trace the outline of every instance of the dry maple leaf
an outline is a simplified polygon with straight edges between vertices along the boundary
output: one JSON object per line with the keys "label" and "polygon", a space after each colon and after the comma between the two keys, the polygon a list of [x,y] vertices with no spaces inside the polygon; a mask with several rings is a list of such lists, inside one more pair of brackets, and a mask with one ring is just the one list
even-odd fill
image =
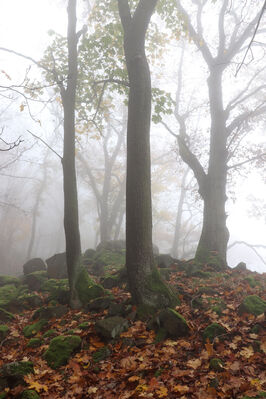
{"label": "dry maple leaf", "polygon": [[207,342],[205,343],[205,347],[208,353],[209,357],[213,356],[214,352],[213,348],[213,344],[211,344],[209,338],[207,338]]}
{"label": "dry maple leaf", "polygon": [[180,384],[176,385],[173,387],[173,391],[181,394],[187,393],[189,391],[189,387],[185,385],[178,385]]}
{"label": "dry maple leaf", "polygon": [[192,359],[187,362],[187,366],[189,366],[191,368],[196,369],[201,366],[201,359]]}
{"label": "dry maple leaf", "polygon": [[137,362],[136,362],[134,357],[132,356],[128,356],[130,357],[124,358],[122,359],[120,363],[122,367],[123,368],[127,370],[135,370],[137,367]]}
{"label": "dry maple leaf", "polygon": [[133,382],[137,381],[141,378],[138,376],[132,376],[128,378],[128,381]]}
{"label": "dry maple leaf", "polygon": [[98,388],[96,387],[90,387],[87,391],[88,394],[93,394],[97,392]]}
{"label": "dry maple leaf", "polygon": [[168,389],[165,387],[160,387],[160,389],[156,391],[156,393],[159,397],[160,398],[167,397],[168,395]]}
{"label": "dry maple leaf", "polygon": [[252,347],[250,346],[248,347],[243,348],[240,352],[240,354],[242,357],[249,358],[254,355],[254,351]]}
{"label": "dry maple leaf", "polygon": [[47,385],[41,384],[37,381],[32,380],[31,377],[24,376],[25,383],[26,381],[29,386],[28,387],[29,389],[33,389],[39,393],[42,391],[47,392],[48,392],[48,388]]}

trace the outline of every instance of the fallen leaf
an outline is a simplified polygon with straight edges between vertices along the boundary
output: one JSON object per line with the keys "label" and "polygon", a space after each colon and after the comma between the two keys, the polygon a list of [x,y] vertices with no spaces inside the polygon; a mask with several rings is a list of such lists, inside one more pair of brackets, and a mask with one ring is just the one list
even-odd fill
{"label": "fallen leaf", "polygon": [[201,362],[202,363],[200,359],[192,359],[188,361],[187,364],[190,367],[194,369],[196,369],[201,366]]}

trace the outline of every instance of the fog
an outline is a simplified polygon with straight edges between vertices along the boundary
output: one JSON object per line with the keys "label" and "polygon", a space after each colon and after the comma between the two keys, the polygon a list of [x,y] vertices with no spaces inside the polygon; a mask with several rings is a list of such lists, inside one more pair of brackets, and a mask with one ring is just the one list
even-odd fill
{"label": "fog", "polygon": [[[29,259],[35,257],[47,258],[57,253],[65,251],[63,185],[61,159],[63,148],[62,106],[56,87],[47,81],[47,75],[35,64],[24,57],[0,50],[0,93],[1,97],[0,114],[0,227],[0,274],[21,275],[23,264]],[[156,43],[151,43],[149,52],[153,86],[165,91],[177,102],[177,106],[167,102],[157,121],[154,108],[151,130],[151,141],[153,220],[153,241],[159,248],[161,253],[170,253],[175,257],[189,259],[194,256],[201,232],[203,208],[196,179],[192,172],[180,157],[176,136],[184,126],[193,150],[206,172],[210,137],[210,118],[207,81],[208,72],[202,56],[187,33],[181,31],[179,40],[174,40],[164,22],[156,14],[153,20],[159,27],[158,41],[162,36],[165,40],[164,49],[160,54],[156,52]],[[257,112],[265,106],[266,91],[265,80],[265,18],[264,14],[255,41],[244,62],[243,58],[251,37],[227,69],[223,77],[223,103],[232,103],[232,111],[228,119],[228,125],[245,112],[249,116],[234,132],[232,156],[228,164],[230,169],[227,188],[227,224],[230,234],[227,256],[229,266],[234,267],[240,262],[245,262],[248,268],[261,273],[266,271],[265,136],[265,111]],[[127,108],[123,94],[110,89],[103,100],[105,108],[98,114],[88,106],[97,124],[79,122],[76,126],[76,158],[78,189],[80,230],[83,252],[88,248],[95,248],[101,239],[125,239],[125,192]],[[65,1],[29,0],[23,2],[15,0],[0,3],[0,47],[31,57],[35,60],[41,60],[46,49],[54,40],[52,30],[65,37],[67,21]],[[217,23],[220,6],[211,1],[203,15],[204,31],[214,55],[217,51]],[[242,16],[241,23],[246,27],[259,10],[252,2],[245,6],[239,1],[236,9]],[[88,23],[88,2],[80,2],[79,28]],[[228,24],[225,28],[225,34],[232,34],[233,24],[229,7],[227,11]],[[194,6],[192,1],[187,7],[192,16],[192,22],[196,19]],[[34,95],[27,89],[30,85],[42,87]],[[95,27],[88,25],[88,36]],[[83,111],[77,108],[78,116]]]}

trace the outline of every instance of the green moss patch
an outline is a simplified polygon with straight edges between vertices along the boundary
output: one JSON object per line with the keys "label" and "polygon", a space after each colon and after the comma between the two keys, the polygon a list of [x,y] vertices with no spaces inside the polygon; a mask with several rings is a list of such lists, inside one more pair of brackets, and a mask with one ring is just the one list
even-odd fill
{"label": "green moss patch", "polygon": [[57,334],[56,330],[55,329],[51,329],[47,331],[43,334],[43,338],[48,338],[53,336]]}
{"label": "green moss patch", "polygon": [[240,315],[241,314],[248,313],[257,316],[265,312],[266,310],[266,301],[265,301],[256,295],[250,295],[245,298],[239,307],[238,311]]}
{"label": "green moss patch", "polygon": [[208,338],[210,341],[212,343],[215,337],[219,337],[219,339],[223,339],[225,334],[227,333],[227,331],[224,327],[217,323],[212,323],[204,329],[203,334],[203,338],[205,342]]}
{"label": "green moss patch", "polygon": [[4,275],[0,275],[0,287],[7,285],[13,285],[18,286],[20,284],[20,280],[18,278],[10,276]]}
{"label": "green moss patch", "polygon": [[223,362],[222,360],[217,358],[212,358],[214,359],[211,359],[209,364],[209,368],[214,371],[223,371]]}
{"label": "green moss patch", "polygon": [[22,399],[38,399],[40,398],[36,391],[32,390],[25,390],[22,395],[21,398]]}
{"label": "green moss patch", "polygon": [[31,338],[28,343],[27,346],[27,347],[32,348],[36,348],[40,346],[41,346],[42,342],[43,341],[39,338]]}
{"label": "green moss patch", "polygon": [[78,273],[76,284],[76,287],[79,298],[83,305],[87,305],[91,300],[104,296],[104,289],[102,286],[97,284],[90,278],[88,273],[84,267],[81,267]]}
{"label": "green moss patch", "polygon": [[71,336],[60,336],[52,339],[49,346],[48,350],[45,352],[44,357],[48,364],[51,368],[56,369],[61,366],[66,364],[72,353],[80,348],[81,344],[81,338],[77,336],[73,335]]}
{"label": "green moss patch", "polygon": [[93,353],[92,360],[93,358],[94,363],[97,363],[108,358],[111,354],[111,353],[110,349],[106,346],[101,348],[100,349]]}
{"label": "green moss patch", "polygon": [[181,303],[180,302],[177,296],[174,292],[163,280],[157,268],[154,268],[153,272],[145,279],[145,290],[147,291],[146,300],[147,300],[146,304],[158,309],[159,308],[163,308],[169,306],[175,306]]}
{"label": "green moss patch", "polygon": [[159,318],[160,326],[166,330],[168,335],[168,336],[176,338],[179,337],[183,336],[187,336],[189,333],[189,327],[184,317],[173,309],[170,308],[162,310],[159,314]]}
{"label": "green moss patch", "polygon": [[14,320],[15,318],[15,316],[11,313],[7,311],[4,309],[0,308],[0,321],[5,322],[9,322]]}
{"label": "green moss patch", "polygon": [[13,284],[9,284],[1,287],[0,288],[0,307],[4,308],[13,300],[17,297],[18,293],[17,287]]}
{"label": "green moss patch", "polygon": [[47,321],[45,320],[39,320],[39,321],[30,325],[25,326],[23,330],[23,333],[26,338],[30,338],[37,334],[39,332],[43,330],[47,325]]}
{"label": "green moss patch", "polygon": [[9,327],[6,325],[0,325],[0,342],[4,340],[7,336],[9,332]]}

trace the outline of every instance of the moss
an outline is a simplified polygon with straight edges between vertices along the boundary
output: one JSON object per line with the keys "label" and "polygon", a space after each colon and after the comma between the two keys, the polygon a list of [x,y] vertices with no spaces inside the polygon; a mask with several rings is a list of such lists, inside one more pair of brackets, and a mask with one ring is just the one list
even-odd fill
{"label": "moss", "polygon": [[215,302],[216,302],[212,307],[211,305],[211,310],[216,313],[220,316],[221,316],[223,311],[226,307],[226,305],[222,300],[218,299],[215,298]]}
{"label": "moss", "polygon": [[218,371],[222,371],[223,369],[223,364],[222,360],[217,358],[214,358],[210,360],[209,367],[211,370]]}
{"label": "moss", "polygon": [[33,324],[25,326],[23,330],[23,333],[26,338],[30,338],[34,336],[36,334],[42,330],[44,330],[42,329],[48,325],[46,324],[48,324],[46,320],[39,320],[39,321]]}
{"label": "moss", "polygon": [[11,313],[0,307],[0,321],[9,322],[9,321],[13,321],[15,318],[15,316]]}
{"label": "moss", "polygon": [[144,321],[146,320],[155,314],[157,309],[150,305],[142,304],[137,306],[137,318]]}
{"label": "moss", "polygon": [[66,364],[71,354],[81,346],[81,339],[79,336],[72,335],[68,336],[60,336],[52,339],[49,346],[48,350],[44,354],[44,358],[48,364],[51,368],[56,369],[61,366]]}
{"label": "moss", "polygon": [[156,344],[162,342],[166,339],[168,334],[167,333],[166,329],[164,328],[159,328],[159,329],[156,334],[154,343]]}
{"label": "moss", "polygon": [[47,279],[42,285],[41,290],[49,293],[49,299],[50,301],[54,300],[62,304],[67,304],[69,301],[69,287],[68,280],[66,279]]}
{"label": "moss", "polygon": [[118,251],[114,251],[102,249],[100,252],[96,253],[95,257],[94,258],[94,264],[97,268],[98,265],[99,267],[104,266],[106,270],[108,270],[108,266],[114,266],[117,268],[123,267],[125,264],[125,250]]}
{"label": "moss", "polygon": [[147,298],[147,302],[146,304],[156,308],[163,308],[169,306],[175,306],[180,304],[179,298],[177,296],[167,284],[163,280],[161,277],[158,269],[154,268],[153,272],[148,276],[146,277],[145,282],[145,289],[148,293]]}
{"label": "moss", "polygon": [[7,285],[13,285],[18,286],[20,283],[19,279],[15,277],[11,276],[4,275],[0,275],[0,287]]}
{"label": "moss", "polygon": [[184,317],[173,309],[169,308],[162,310],[159,314],[159,318],[160,326],[164,328],[167,332],[170,337],[176,338],[181,336],[185,336],[189,334],[189,327]]}
{"label": "moss", "polygon": [[87,330],[90,326],[91,325],[87,322],[84,322],[78,325],[79,330],[80,329],[83,330]]}
{"label": "moss", "polygon": [[222,271],[226,268],[226,264],[222,258],[220,257],[218,253],[214,251],[210,251],[205,248],[201,247],[198,247],[196,252],[195,259],[198,262],[203,265],[207,265],[210,268],[215,271]]}
{"label": "moss", "polygon": [[240,314],[247,313],[257,316],[265,312],[266,310],[266,301],[255,295],[251,295],[246,297],[240,305],[238,310]]}
{"label": "moss", "polygon": [[18,361],[20,362],[15,362],[9,363],[3,366],[1,370],[1,372],[2,376],[6,377],[10,377],[10,376],[14,377],[18,376],[23,376],[29,374],[33,374],[34,372],[33,363],[29,361]]}
{"label": "moss", "polygon": [[222,336],[227,332],[225,328],[217,323],[212,323],[204,329],[203,334],[203,338],[205,342],[208,338],[210,341],[212,343],[215,337],[219,337],[219,339],[220,339],[224,338]]}
{"label": "moss", "polygon": [[251,288],[255,288],[256,286],[260,285],[259,282],[254,279],[254,277],[250,276],[248,277],[247,277],[243,280],[247,281]]}
{"label": "moss", "polygon": [[9,327],[6,325],[0,325],[0,342],[4,340],[7,336],[9,332]]}
{"label": "moss", "polygon": [[47,331],[43,334],[43,338],[48,338],[54,335],[56,335],[56,333],[57,333],[55,329],[51,329]]}
{"label": "moss", "polygon": [[38,399],[40,398],[38,394],[33,390],[25,390],[22,394],[21,399]]}
{"label": "moss", "polygon": [[92,360],[93,358],[94,363],[97,363],[101,361],[106,359],[107,358],[111,355],[111,353],[110,349],[106,346],[101,348],[92,355]]}
{"label": "moss", "polygon": [[79,298],[83,305],[87,304],[93,299],[100,297],[104,295],[104,289],[101,285],[95,284],[95,282],[90,278],[88,273],[84,267],[80,267],[80,269],[78,273],[76,283],[76,287]]}
{"label": "moss", "polygon": [[258,399],[265,398],[266,396],[266,392],[264,391],[260,392],[259,391],[258,395],[252,397],[246,396],[245,396],[240,399]]}
{"label": "moss", "polygon": [[39,338],[31,338],[28,343],[27,346],[27,347],[32,348],[36,348],[40,346],[41,346],[42,342],[43,341]]}
{"label": "moss", "polygon": [[1,392],[0,395],[0,399],[4,399],[7,398],[7,393],[5,392]]}
{"label": "moss", "polygon": [[13,300],[17,297],[18,293],[17,287],[13,284],[10,284],[6,285],[2,286],[4,287],[0,287],[0,307],[5,307],[9,302]]}
{"label": "moss", "polygon": [[216,291],[214,288],[207,286],[203,286],[198,288],[198,293],[203,294],[209,295],[213,295],[217,293],[217,289]]}
{"label": "moss", "polygon": [[258,334],[262,331],[262,327],[258,324],[255,325],[251,328],[250,333],[257,334]]}

